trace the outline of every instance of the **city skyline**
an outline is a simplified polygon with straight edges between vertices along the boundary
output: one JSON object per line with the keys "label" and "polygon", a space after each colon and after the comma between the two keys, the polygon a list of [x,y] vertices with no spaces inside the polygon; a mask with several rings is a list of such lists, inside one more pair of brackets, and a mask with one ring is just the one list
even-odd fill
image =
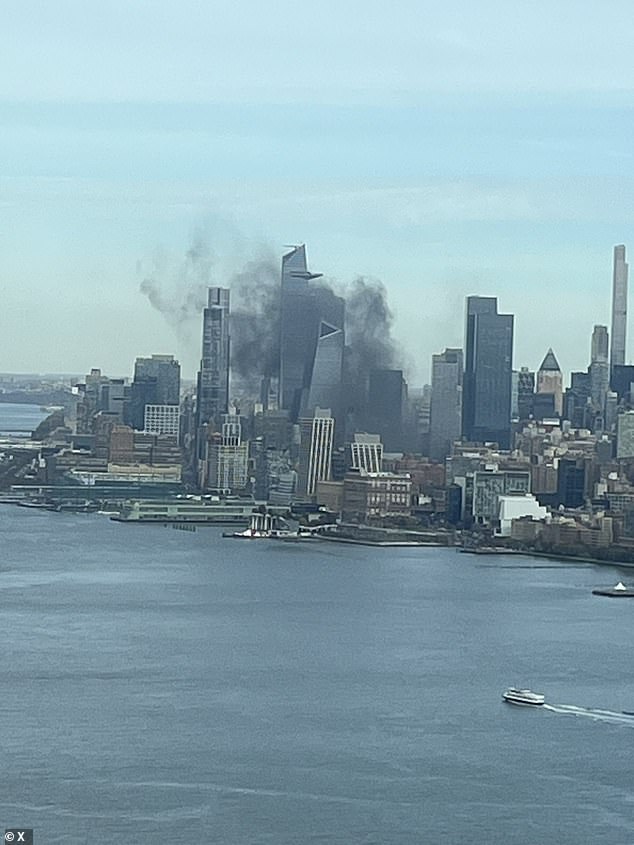
{"label": "city skyline", "polygon": [[[301,390],[296,390],[297,396],[295,416],[302,410],[299,404],[303,403],[303,410],[309,410],[311,395],[317,388],[323,395],[321,405],[325,404],[324,398],[330,398],[331,371],[334,360],[339,360],[337,367],[341,368],[343,350],[340,345],[345,341],[345,333],[343,325],[346,301],[335,294],[337,289],[349,294],[351,289],[331,288],[332,278],[328,275],[311,290],[307,283],[324,278],[323,273],[313,273],[307,269],[306,243],[292,247],[291,253],[282,253],[279,257],[280,265],[277,270],[278,280],[273,282],[275,287],[279,287],[280,303],[279,319],[284,323],[283,315],[284,307],[284,291],[288,289],[289,280],[294,285],[300,280],[308,304],[318,303],[319,306],[310,319],[310,336],[316,331],[315,337],[317,345],[314,349],[309,343],[306,371],[301,373],[299,378],[304,380]],[[587,355],[582,349],[577,357],[581,365],[592,363],[595,353],[596,332],[599,328],[604,334],[601,342],[607,348],[603,350],[602,356],[610,355],[610,369],[615,365],[623,369],[622,361],[631,366],[632,358],[625,351],[625,337],[627,333],[627,295],[628,265],[625,260],[626,252],[626,245],[617,245],[613,247],[612,315],[612,324],[615,320],[615,309],[619,311],[618,322],[619,339],[616,344],[617,352],[613,363],[615,344],[611,325],[602,325],[595,322],[585,338],[585,344],[588,348]],[[191,322],[192,338],[192,346],[197,347],[198,363],[191,375],[183,375],[183,382],[196,385],[197,381],[200,376],[200,331],[204,335],[209,333],[209,328],[205,329],[211,298],[221,291],[224,297],[223,306],[227,314],[231,314],[231,320],[243,318],[245,305],[244,292],[237,311],[228,305],[232,289],[211,285],[207,286],[199,285],[196,290],[190,288],[183,292],[187,302],[182,304],[182,311],[187,310],[187,319]],[[226,364],[223,378],[225,383],[222,407],[227,408],[232,396],[229,384],[229,372],[233,371],[231,378],[232,383],[240,384],[244,374],[234,361],[233,341],[229,360],[228,345],[224,353]],[[106,373],[107,367],[102,366],[102,362],[91,361],[90,365],[84,366],[75,372],[71,370],[57,372],[49,369],[43,369],[30,371],[6,370],[0,373],[22,375],[46,375],[77,378],[90,366],[97,366]],[[513,357],[513,374],[525,369],[538,373],[540,366],[535,365],[531,367],[532,362],[543,359],[543,354],[538,354],[537,347],[532,351],[528,367],[525,360],[517,360],[516,347],[516,331],[517,321],[515,321],[511,350]],[[332,351],[325,353],[324,362],[328,361],[327,369],[312,371],[320,359],[316,352],[323,341],[332,341],[332,335],[340,336],[334,358]],[[463,349],[465,341],[464,320],[469,308],[469,300],[498,300],[498,296],[482,296],[478,294],[469,294],[463,299],[461,318],[463,322],[462,336],[459,343],[454,347],[445,346],[445,351],[452,348]],[[394,342],[396,359],[403,367],[403,373],[406,377],[412,373],[411,360],[396,338],[388,336],[388,343]],[[553,350],[553,344],[549,344],[545,361],[553,359],[562,379],[562,389],[569,385],[575,371],[560,368]],[[271,389],[279,391],[281,400],[283,388],[281,384],[277,386],[277,377],[284,369],[282,363],[284,356],[281,351],[285,344],[283,338],[280,351],[280,372],[267,374],[272,380]],[[131,379],[130,372],[138,366],[132,362],[121,372],[109,371],[109,377]],[[420,386],[432,386],[434,360],[440,355],[440,349],[431,354],[429,362],[429,378]],[[160,353],[154,351],[145,353],[149,359],[168,359],[176,357],[173,352],[167,352],[163,349]],[[306,309],[300,303],[298,312],[285,320],[289,325],[297,321]],[[229,335],[233,336],[234,328],[229,328],[229,323],[225,322],[223,333],[223,344],[228,344]],[[388,292],[384,290],[379,294],[385,297],[382,307],[389,308]],[[333,323],[337,323],[340,329],[323,320],[324,309]],[[252,373],[258,382],[264,373],[259,371]],[[144,356],[136,353],[133,361],[145,360]],[[177,302],[172,301],[169,306],[178,311]],[[387,330],[391,332],[391,321],[388,314]],[[266,271],[275,275],[273,268],[267,266]],[[518,314],[509,308],[509,312],[515,319]],[[410,388],[417,386],[415,382],[408,380]],[[256,324],[257,310],[251,316]],[[286,397],[287,403],[289,410],[294,410]],[[269,284],[270,280],[263,278],[263,284]],[[319,403],[319,395],[316,401],[312,402],[313,406]],[[301,269],[293,271],[295,264]],[[234,279],[243,279],[240,274]],[[413,371],[420,372],[420,367]],[[289,257],[292,263],[287,264]]]}

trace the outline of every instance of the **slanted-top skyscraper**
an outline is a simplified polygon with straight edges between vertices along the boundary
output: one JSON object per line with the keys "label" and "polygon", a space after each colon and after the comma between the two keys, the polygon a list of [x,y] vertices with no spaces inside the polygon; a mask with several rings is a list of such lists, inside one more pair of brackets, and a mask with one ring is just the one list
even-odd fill
{"label": "slanted-top skyscraper", "polygon": [[467,440],[477,442],[494,441],[507,450],[510,446],[513,335],[513,315],[497,314],[497,298],[473,296],[466,299],[465,369],[463,384],[463,400],[462,433]]}
{"label": "slanted-top skyscraper", "polygon": [[614,247],[612,306],[611,340],[610,349],[610,372],[612,372],[615,365],[625,365],[628,279],[628,265],[625,260],[625,245],[618,245]]}
{"label": "slanted-top skyscraper", "polygon": [[282,258],[280,341],[280,407],[289,411],[291,421],[295,422],[301,416],[309,416],[317,406],[331,408],[334,416],[338,416],[341,403],[341,389],[344,343],[344,300],[333,293],[329,288],[310,284],[322,276],[308,271],[304,245],[299,245]]}

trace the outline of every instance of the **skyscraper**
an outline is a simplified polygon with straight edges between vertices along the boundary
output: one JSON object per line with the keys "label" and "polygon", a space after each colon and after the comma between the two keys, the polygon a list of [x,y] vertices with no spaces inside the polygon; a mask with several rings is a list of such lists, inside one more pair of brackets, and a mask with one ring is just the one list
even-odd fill
{"label": "skyscraper", "polygon": [[521,367],[518,373],[518,416],[521,421],[525,421],[529,419],[533,412],[533,404],[535,389],[535,373],[526,367]]}
{"label": "skyscraper", "polygon": [[599,415],[602,421],[605,410],[605,401],[609,387],[609,342],[607,326],[595,325],[593,331],[591,343],[590,384],[590,395],[595,412]]}
{"label": "skyscraper", "polygon": [[614,247],[613,272],[612,303],[612,312],[610,358],[610,373],[615,365],[625,365],[628,279],[628,265],[625,260],[625,245],[618,245]]}
{"label": "skyscraper", "polygon": [[502,448],[510,448],[511,390],[512,384],[513,315],[497,314],[497,298],[473,296],[466,299],[465,368],[463,387],[462,434],[468,440],[476,442],[495,441]]}
{"label": "skyscraper", "polygon": [[432,387],[431,398],[429,455],[432,460],[443,461],[449,455],[453,441],[460,439],[461,429],[463,362],[463,349],[445,349],[444,353],[432,355]]}
{"label": "skyscraper", "polygon": [[136,358],[134,380],[156,379],[156,398],[157,404],[168,405],[180,404],[180,374],[181,370],[179,362],[175,360],[173,355],[164,355],[154,354],[149,358]]}
{"label": "skyscraper", "polygon": [[537,373],[537,377],[536,394],[551,394],[553,397],[553,404],[555,413],[561,416],[563,412],[563,377],[557,360],[552,349],[550,347]]}
{"label": "skyscraper", "polygon": [[228,412],[229,396],[229,370],[230,336],[229,332],[230,292],[227,288],[211,287],[208,291],[208,304],[203,313],[202,354],[197,383],[197,426],[213,421],[220,425],[221,416]]}
{"label": "skyscraper", "polygon": [[311,273],[307,267],[305,245],[299,245],[282,257],[280,317],[280,407],[289,411],[291,420],[295,422],[301,416],[309,416],[317,406],[331,408],[336,417],[340,413],[344,343],[344,300],[333,293],[329,288],[311,284],[322,275]]}
{"label": "skyscraper", "polygon": [[407,385],[404,379],[402,370],[390,369],[372,369],[369,375],[367,418],[370,430],[377,432],[380,436],[386,451],[400,451],[404,449],[403,442],[403,430],[404,412],[407,400]]}
{"label": "skyscraper", "polygon": [[329,409],[316,408],[313,415],[309,418],[301,418],[300,423],[300,447],[298,481],[298,494],[308,498],[314,497],[317,481],[326,481],[330,479],[334,426],[334,420]]}
{"label": "skyscraper", "polygon": [[180,363],[171,355],[153,355],[149,358],[137,358],[135,362],[134,378],[130,386],[130,398],[127,418],[127,422],[134,428],[138,430],[144,429],[145,421],[145,410],[148,405],[163,406],[178,406],[180,401]]}

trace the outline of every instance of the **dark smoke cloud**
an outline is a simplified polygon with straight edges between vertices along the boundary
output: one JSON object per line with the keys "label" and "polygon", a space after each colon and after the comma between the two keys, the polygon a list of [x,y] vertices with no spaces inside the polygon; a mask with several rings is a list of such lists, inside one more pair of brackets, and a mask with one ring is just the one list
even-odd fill
{"label": "dark smoke cloud", "polygon": [[392,337],[393,315],[387,303],[387,293],[384,286],[380,280],[357,277],[346,293],[346,343],[350,351],[349,358],[357,371],[367,372],[375,368],[397,368],[397,350]]}
{"label": "dark smoke cloud", "polygon": [[392,337],[393,315],[388,305],[385,287],[379,279],[358,277],[346,292],[346,348],[344,362],[344,385],[345,411],[351,425],[355,428],[365,416],[369,378],[372,369],[399,369],[399,353]]}
{"label": "dark smoke cloud", "polygon": [[[276,376],[279,372],[280,304],[280,260],[268,252],[249,262],[228,280],[212,277],[213,257],[204,234],[198,233],[195,237],[181,264],[175,268],[165,260],[155,260],[154,271],[143,279],[139,288],[154,308],[161,313],[180,339],[199,355],[202,313],[207,301],[207,288],[215,284],[231,288],[231,358],[233,379],[242,389],[257,393],[261,378]],[[388,305],[385,287],[379,279],[359,277],[341,291],[334,280],[323,278],[313,283],[344,297],[346,304],[346,352],[345,361],[347,401],[358,408],[363,402],[370,370],[377,368],[398,368],[402,356],[392,337],[393,315]]]}
{"label": "dark smoke cloud", "polygon": [[240,379],[244,387],[258,391],[260,378],[274,376],[279,372],[280,302],[280,273],[278,263],[271,255],[247,263],[243,269],[232,277],[230,284],[232,301],[231,336],[231,358],[233,374]]}

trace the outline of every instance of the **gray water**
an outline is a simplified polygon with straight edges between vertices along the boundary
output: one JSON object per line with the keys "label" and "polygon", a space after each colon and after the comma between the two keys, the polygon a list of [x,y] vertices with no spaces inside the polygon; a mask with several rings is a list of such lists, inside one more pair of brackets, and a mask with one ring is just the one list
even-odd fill
{"label": "gray water", "polygon": [[5,403],[0,403],[0,436],[13,436],[28,437],[49,414],[49,412],[41,410],[40,406],[27,404]]}
{"label": "gray water", "polygon": [[[634,843],[633,720],[620,712],[634,709],[631,657],[633,601],[596,598],[590,588],[629,577],[616,569],[562,564],[529,558],[473,557],[448,549],[384,549],[223,539],[215,528],[183,533],[169,528],[119,525],[100,515],[67,515],[0,506],[1,722],[0,825],[34,827],[36,843],[202,843],[298,845],[316,843],[412,845],[420,843],[503,843],[623,845]],[[512,683],[545,693],[547,709],[505,706],[499,694]]]}

